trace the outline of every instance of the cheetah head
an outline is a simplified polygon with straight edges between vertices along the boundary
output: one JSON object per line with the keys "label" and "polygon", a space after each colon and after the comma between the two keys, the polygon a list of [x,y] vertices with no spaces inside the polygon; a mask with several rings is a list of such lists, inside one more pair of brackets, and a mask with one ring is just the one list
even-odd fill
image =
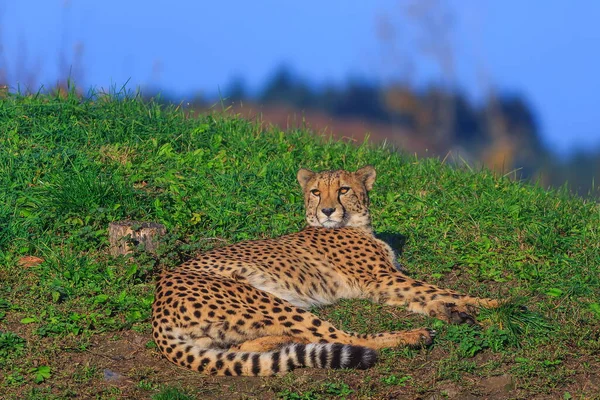
{"label": "cheetah head", "polygon": [[306,169],[300,169],[297,176],[303,191],[304,197],[306,218],[309,226],[330,228],[353,227],[359,227],[370,228],[371,224],[369,209],[369,201],[368,192],[372,189],[376,174],[375,169],[369,165],[354,172],[350,172],[343,170],[327,171],[316,173]]}

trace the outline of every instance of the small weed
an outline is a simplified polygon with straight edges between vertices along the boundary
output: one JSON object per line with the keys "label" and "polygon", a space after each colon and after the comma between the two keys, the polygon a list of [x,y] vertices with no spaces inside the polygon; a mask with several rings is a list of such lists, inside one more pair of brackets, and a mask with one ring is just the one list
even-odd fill
{"label": "small weed", "polygon": [[19,336],[11,332],[0,332],[0,366],[5,365],[9,360],[19,356],[24,352],[26,341]]}
{"label": "small weed", "polygon": [[448,327],[445,339],[458,345],[456,349],[457,355],[461,358],[470,358],[479,352],[489,347],[487,342],[484,337],[482,337],[480,330],[470,325],[452,325]]}
{"label": "small weed", "polygon": [[307,391],[303,393],[298,393],[294,391],[288,390],[290,389],[286,389],[282,391],[277,393],[278,398],[285,400],[318,400],[319,396],[315,392],[311,391]]}
{"label": "small weed", "polygon": [[404,376],[393,375],[389,375],[381,378],[381,382],[389,386],[400,386],[402,387],[406,385],[412,378],[412,377],[408,375]]}
{"label": "small weed", "polygon": [[166,387],[161,389],[159,393],[152,395],[151,399],[154,400],[194,400],[194,397],[189,394],[185,391],[180,388],[176,387]]}
{"label": "small weed", "polygon": [[147,380],[140,380],[137,385],[137,387],[143,390],[150,391],[156,390],[157,389],[159,385],[155,383],[151,382]]}
{"label": "small weed", "polygon": [[51,368],[48,366],[41,366],[30,369],[28,372],[34,376],[34,382],[36,383],[40,383],[50,378],[51,376]]}
{"label": "small weed", "polygon": [[20,386],[25,383],[26,379],[21,370],[20,369],[16,369],[16,370],[6,375],[5,380],[6,385],[11,386]]}
{"label": "small weed", "polygon": [[504,351],[512,344],[514,344],[515,336],[511,335],[510,331],[505,330],[500,328],[493,326],[483,331],[483,337],[485,342],[485,346],[490,348],[494,352],[499,352]]}
{"label": "small weed", "polygon": [[7,310],[10,309],[10,303],[4,299],[0,298],[0,321],[2,321],[6,315]]}
{"label": "small weed", "polygon": [[325,382],[318,386],[318,388],[314,388],[303,391],[299,391],[290,389],[285,389],[277,393],[279,398],[286,400],[317,400],[323,398],[331,398],[333,397],[346,398],[355,392],[346,383],[340,382]]}
{"label": "small weed", "polygon": [[323,384],[322,389],[325,394],[340,397],[344,397],[348,396],[354,392],[348,385],[342,382],[328,382]]}
{"label": "small weed", "polygon": [[122,398],[122,389],[117,386],[112,386],[105,389],[104,389],[99,393],[96,396],[97,399],[106,400],[118,400]]}

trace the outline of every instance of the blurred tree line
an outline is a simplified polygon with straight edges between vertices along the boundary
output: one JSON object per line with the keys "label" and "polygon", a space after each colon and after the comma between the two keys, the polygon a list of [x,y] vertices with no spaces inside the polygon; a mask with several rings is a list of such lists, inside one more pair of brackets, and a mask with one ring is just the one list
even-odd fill
{"label": "blurred tree line", "polygon": [[[476,105],[462,92],[434,85],[421,90],[398,84],[382,85],[359,79],[350,79],[346,84],[317,87],[293,72],[289,67],[281,66],[257,92],[251,93],[241,78],[234,78],[222,95],[225,104],[247,103],[260,104],[264,109],[283,105],[305,115],[308,121],[311,111],[324,112],[333,117],[359,119],[402,128],[393,130],[399,134],[419,137],[421,143],[426,143],[433,154],[444,158],[449,152],[460,155],[459,162],[466,161],[473,166],[483,165],[501,174],[508,174],[518,179],[529,179],[542,185],[558,187],[567,184],[569,189],[582,195],[598,195],[594,185],[594,177],[600,173],[600,152],[590,153],[579,153],[563,160],[546,147],[541,137],[539,124],[533,108],[526,99],[517,94],[497,94]],[[206,99],[198,98],[196,104],[210,104]]]}
{"label": "blurred tree line", "polygon": [[[284,104],[298,110],[305,111],[319,110],[340,118],[354,118],[401,127],[403,132],[408,132],[423,139],[438,151],[459,149],[480,159],[485,156],[487,163],[496,166],[493,160],[505,161],[507,169],[517,164],[527,176],[533,175],[547,155],[539,135],[538,125],[534,113],[526,100],[517,95],[502,95],[478,105],[473,104],[463,93],[451,91],[439,86],[431,86],[421,92],[404,85],[393,85],[383,86],[363,80],[354,79],[341,86],[327,85],[321,88],[314,87],[295,74],[287,67],[280,67],[256,95],[250,96],[241,79],[235,79],[224,93],[225,98],[232,102],[252,102],[267,106]],[[492,154],[494,150],[503,154]]]}

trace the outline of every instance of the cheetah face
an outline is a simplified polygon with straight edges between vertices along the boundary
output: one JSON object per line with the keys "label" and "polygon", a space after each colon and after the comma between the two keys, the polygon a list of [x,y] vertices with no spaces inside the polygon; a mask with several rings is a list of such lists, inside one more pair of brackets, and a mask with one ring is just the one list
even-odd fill
{"label": "cheetah face", "polygon": [[297,177],[304,193],[305,211],[308,225],[312,227],[339,228],[344,227],[363,227],[370,228],[369,200],[368,193],[372,188],[376,175],[375,169],[369,165],[354,172],[339,170],[316,173],[306,169],[300,169]]}

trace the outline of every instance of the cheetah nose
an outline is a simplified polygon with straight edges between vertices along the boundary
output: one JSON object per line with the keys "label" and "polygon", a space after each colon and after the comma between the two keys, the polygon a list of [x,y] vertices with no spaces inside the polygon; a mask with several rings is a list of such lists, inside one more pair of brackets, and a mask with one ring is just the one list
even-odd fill
{"label": "cheetah nose", "polygon": [[333,208],[324,208],[320,211],[328,217],[332,215],[335,211],[337,209]]}

